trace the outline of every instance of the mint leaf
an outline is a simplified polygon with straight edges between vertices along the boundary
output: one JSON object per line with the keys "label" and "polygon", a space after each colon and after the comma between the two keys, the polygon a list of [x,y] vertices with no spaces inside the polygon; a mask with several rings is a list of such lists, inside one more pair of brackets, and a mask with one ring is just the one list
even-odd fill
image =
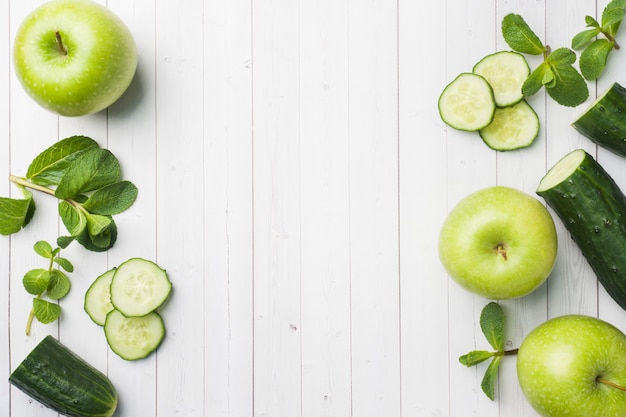
{"label": "mint leaf", "polygon": [[494,356],[493,352],[482,350],[475,350],[459,357],[459,362],[464,365],[469,367],[476,365],[485,361]]}
{"label": "mint leaf", "polygon": [[99,252],[105,251],[112,247],[117,239],[117,228],[115,223],[112,218],[110,226],[98,235],[90,235],[86,228],[80,235],[76,236],[76,240],[87,249],[92,251]]}
{"label": "mint leaf", "polygon": [[98,144],[93,139],[83,136],[72,136],[56,143],[39,154],[31,163],[27,171],[26,178],[30,179],[33,183],[41,185],[57,185],[67,169],[80,153],[92,148],[99,148]]}
{"label": "mint leaf", "polygon": [[76,238],[76,236],[61,236],[57,238],[57,244],[60,248],[64,249],[68,247]]}
{"label": "mint leaf", "polygon": [[588,15],[586,16],[585,17],[585,23],[587,27],[596,28],[600,29],[600,25],[594,17]]}
{"label": "mint leaf", "polygon": [[111,217],[93,214],[86,214],[88,234],[95,236],[99,235],[105,231],[110,225],[112,221]]}
{"label": "mint leaf", "polygon": [[525,81],[522,86],[522,91],[524,96],[528,97],[532,96],[538,92],[545,85],[549,84],[553,82],[555,78],[551,68],[545,61],[539,65],[533,70],[529,76]]}
{"label": "mint leaf", "polygon": [[602,32],[597,28],[595,29],[590,29],[580,32],[573,37],[571,47],[576,50],[580,49],[586,45],[598,35]]}
{"label": "mint leaf", "polygon": [[602,27],[604,31],[610,35],[615,35],[624,17],[625,12],[624,7],[623,1],[618,1],[617,4],[613,4],[616,2],[612,2],[607,5],[603,11],[602,16]]}
{"label": "mint leaf", "polygon": [[545,53],[547,49],[538,37],[532,30],[520,15],[511,13],[505,16],[502,21],[501,28],[505,42],[515,51],[532,55],[539,55]]}
{"label": "mint leaf", "polygon": [[35,295],[39,295],[46,291],[50,280],[50,272],[45,269],[34,269],[27,272],[24,276],[22,280],[25,290],[30,294]]}
{"label": "mint leaf", "polygon": [[129,181],[121,181],[109,185],[94,191],[88,199],[84,202],[83,207],[91,213],[105,215],[112,215],[120,213],[131,207],[137,197],[138,191],[134,184]]}
{"label": "mint leaf", "polygon": [[34,251],[43,258],[50,259],[54,256],[53,253],[53,249],[51,245],[47,242],[42,240],[35,243],[33,247]]}
{"label": "mint leaf", "polygon": [[72,263],[68,260],[64,258],[58,257],[53,257],[53,262],[60,266],[62,268],[66,271],[70,273],[74,271],[74,267]]}
{"label": "mint leaf", "polygon": [[72,236],[76,236],[82,233],[86,229],[87,225],[87,220],[84,213],[73,205],[67,201],[63,200],[59,204],[58,208],[59,214],[64,225],[68,231]]}
{"label": "mint leaf", "polygon": [[80,154],[76,160],[70,165],[61,179],[55,192],[55,196],[60,199],[70,199],[87,192],[95,190],[119,181],[121,176],[121,172],[119,161],[109,150],[98,148],[89,150]]}
{"label": "mint leaf", "polygon": [[589,95],[587,84],[581,74],[574,68],[570,65],[559,65],[553,68],[557,74],[559,81],[553,86],[547,89],[548,94],[557,102],[563,106],[576,107],[585,101]]}
{"label": "mint leaf", "polygon": [[496,356],[489,365],[484,375],[483,379],[481,383],[481,387],[483,391],[487,396],[487,397],[493,401],[495,397],[495,385],[497,381],[498,373],[500,365],[502,360],[502,356]]}
{"label": "mint leaf", "polygon": [[576,61],[576,54],[571,50],[565,47],[556,49],[550,53],[546,59],[546,61],[553,65],[573,65]]}
{"label": "mint leaf", "polygon": [[61,307],[57,304],[46,301],[38,298],[33,298],[33,311],[38,321],[44,324],[48,324],[57,320],[61,313]]}
{"label": "mint leaf", "polygon": [[69,292],[71,288],[71,283],[68,277],[62,271],[56,270],[52,270],[50,276],[50,281],[48,285],[46,294],[50,299],[54,300],[58,300],[66,296]]}
{"label": "mint leaf", "polygon": [[579,67],[584,78],[588,80],[594,80],[598,78],[604,70],[606,66],[609,54],[614,47],[614,43],[604,39],[597,39],[586,48],[581,54],[579,62]]}
{"label": "mint leaf", "polygon": [[35,208],[31,193],[28,192],[29,197],[24,199],[15,199],[3,197],[0,197],[0,235],[9,235],[17,232],[27,225],[34,212]]}
{"label": "mint leaf", "polygon": [[490,302],[482,310],[480,318],[480,325],[483,333],[490,344],[494,349],[499,351],[503,350],[505,341],[504,330],[504,314],[500,305],[494,302]]}

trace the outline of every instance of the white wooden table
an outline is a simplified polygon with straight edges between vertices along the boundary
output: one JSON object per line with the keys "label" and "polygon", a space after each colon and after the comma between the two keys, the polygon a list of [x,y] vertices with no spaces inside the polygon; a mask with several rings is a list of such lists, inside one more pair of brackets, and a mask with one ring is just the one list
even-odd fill
{"label": "white wooden table", "polygon": [[[542,122],[540,137],[531,148],[502,154],[488,149],[477,136],[448,129],[439,118],[435,104],[444,85],[485,55],[506,48],[499,30],[502,17],[511,12],[520,13],[547,45],[568,47],[572,36],[584,28],[584,15],[598,15],[607,1],[399,0],[220,0],[103,0],[129,25],[139,47],[139,71],[126,95],[106,111],[84,118],[60,118],[38,107],[19,86],[10,61],[12,39],[21,20],[42,0],[0,0],[0,178],[23,174],[35,155],[58,140],[76,134],[88,135],[119,156],[125,177],[139,186],[139,197],[133,208],[115,217],[120,231],[116,245],[106,253],[88,252],[76,243],[63,252],[75,265],[72,293],[62,301],[63,319],[51,325],[34,324],[30,337],[23,332],[31,300],[21,283],[24,272],[41,264],[31,247],[39,239],[54,240],[66,231],[56,215],[56,200],[37,195],[38,212],[30,225],[18,234],[0,238],[0,415],[10,417],[55,416],[6,382],[10,373],[43,337],[50,333],[111,378],[121,396],[117,417],[397,417],[535,417],[517,385],[514,358],[505,359],[493,403],[479,389],[485,367],[464,368],[457,358],[473,348],[489,348],[478,327],[479,313],[488,300],[469,294],[450,281],[440,265],[436,251],[439,228],[449,209],[471,191],[494,184],[509,185],[532,194],[545,171],[568,151],[582,147],[591,153],[626,188],[626,161],[583,138],[569,125],[596,95],[615,81],[626,83],[626,52],[615,52],[604,76],[590,86],[590,101],[575,109],[558,106],[542,92],[530,99]],[[84,291],[97,275],[135,255],[151,259],[167,269],[175,290],[163,314],[168,334],[156,354],[137,362],[125,362],[108,349],[103,333],[82,310]],[[548,282],[528,297],[500,302],[507,316],[507,341],[516,347],[531,329],[548,318],[572,312],[599,316],[626,330],[626,314],[607,295],[557,219],[560,242],[557,265]],[[7,181],[0,181],[1,196],[18,196],[18,190]],[[538,58],[528,57],[533,68]]]}

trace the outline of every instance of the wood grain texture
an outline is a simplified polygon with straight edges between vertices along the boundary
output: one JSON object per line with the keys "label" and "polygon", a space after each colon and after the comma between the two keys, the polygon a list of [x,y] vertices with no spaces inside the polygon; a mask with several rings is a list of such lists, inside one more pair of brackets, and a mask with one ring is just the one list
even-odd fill
{"label": "wood grain texture", "polygon": [[[599,15],[607,1],[506,1],[502,0],[390,1],[185,0],[181,1],[99,0],[127,22],[139,47],[138,73],[126,94],[106,111],[83,118],[60,118],[36,106],[17,81],[10,58],[0,62],[0,177],[24,173],[37,152],[74,133],[90,136],[119,156],[124,175],[140,188],[136,205],[116,218],[120,233],[115,247],[99,255],[71,245],[64,254],[76,264],[71,294],[62,301],[63,319],[49,326],[36,323],[30,336],[23,334],[31,299],[21,286],[24,272],[41,265],[31,246],[39,239],[52,241],[65,232],[53,199],[37,195],[38,213],[29,226],[11,237],[0,237],[0,417],[56,416],[7,384],[8,375],[47,333],[56,337],[111,378],[121,395],[117,417],[468,417],[537,417],[518,387],[513,358],[504,361],[493,402],[479,390],[485,366],[466,369],[457,358],[469,350],[489,348],[479,328],[480,312],[488,300],[470,294],[449,280],[437,257],[438,230],[449,210],[471,191],[496,184],[511,186],[532,194],[544,173],[570,150],[582,147],[597,158],[621,186],[626,187],[624,159],[597,147],[569,126],[582,109],[614,81],[625,83],[623,51],[612,54],[605,76],[590,85],[590,100],[576,109],[556,105],[543,91],[529,99],[542,121],[539,139],[530,148],[502,154],[487,148],[477,135],[448,128],[440,120],[436,105],[441,90],[460,72],[469,71],[482,56],[508,48],[500,33],[500,22],[507,13],[520,13],[543,41],[553,47],[568,46],[572,36],[584,28],[584,15]],[[135,255],[154,260],[167,270],[175,288],[163,312],[167,336],[156,354],[137,362],[125,362],[109,350],[103,332],[83,313],[83,294],[96,276]],[[559,250],[557,264],[548,282],[525,298],[501,301],[507,317],[507,344],[517,347],[527,333],[546,319],[571,312],[600,316],[626,331],[625,313],[609,298],[558,220]],[[10,57],[12,41],[22,19],[44,0],[0,0],[0,55]],[[0,181],[0,195],[17,197],[20,192],[6,181]],[[540,57],[527,57],[532,68]]]}

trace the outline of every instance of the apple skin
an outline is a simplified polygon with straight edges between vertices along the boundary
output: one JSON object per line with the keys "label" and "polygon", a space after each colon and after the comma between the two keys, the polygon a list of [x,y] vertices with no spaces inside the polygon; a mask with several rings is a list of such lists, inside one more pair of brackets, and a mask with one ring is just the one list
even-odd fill
{"label": "apple skin", "polygon": [[535,198],[514,188],[502,186],[492,186],[474,192],[462,199],[449,213],[442,226],[439,237],[439,257],[444,267],[452,279],[468,291],[490,299],[507,299],[520,297],[529,294],[542,284],[550,274],[556,261],[558,241],[554,222],[546,207]]}
{"label": "apple skin", "polygon": [[[115,102],[126,91],[134,76],[138,60],[135,42],[130,31],[120,18],[103,6],[91,0],[53,0],[38,7],[26,17],[18,29],[13,47],[13,59],[15,71],[18,79],[28,94],[43,107],[62,116],[74,117],[87,115],[103,110]],[[66,55],[61,52],[56,39],[57,30],[67,51]]]}
{"label": "apple skin", "polygon": [[626,417],[626,392],[597,381],[601,377],[621,386],[626,386],[626,336],[611,324],[593,317],[581,315],[566,315],[549,320],[531,331],[521,344],[517,358],[517,370],[519,382],[525,397],[535,410],[543,417]]}

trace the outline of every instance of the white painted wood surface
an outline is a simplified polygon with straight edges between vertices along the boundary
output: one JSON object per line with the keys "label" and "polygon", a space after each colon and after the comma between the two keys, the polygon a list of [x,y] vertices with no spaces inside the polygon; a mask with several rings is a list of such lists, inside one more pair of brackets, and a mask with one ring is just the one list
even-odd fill
{"label": "white painted wood surface", "polygon": [[[38,107],[18,84],[10,61],[12,41],[20,21],[42,0],[0,0],[0,145],[0,177],[24,173],[33,156],[59,139],[76,134],[89,135],[120,157],[124,173],[141,191],[133,208],[116,217],[120,239],[108,253],[94,254],[77,245],[64,252],[76,265],[71,294],[62,301],[63,319],[52,325],[35,324],[31,336],[23,334],[30,301],[21,284],[24,272],[40,264],[31,247],[39,239],[53,240],[64,232],[53,199],[37,196],[38,212],[31,224],[17,235],[0,238],[0,415],[10,417],[55,416],[7,383],[8,375],[46,334],[52,334],[111,378],[121,396],[118,417],[350,417],[495,417],[538,416],[524,400],[516,380],[514,359],[505,360],[493,403],[479,391],[484,366],[468,369],[458,363],[458,356],[474,348],[488,348],[478,326],[479,313],[488,300],[468,294],[449,280],[437,259],[437,235],[448,209],[475,189],[497,184],[512,186],[532,194],[545,171],[569,150],[581,147],[595,155],[621,186],[626,187],[626,162],[577,134],[569,125],[587,104],[575,109],[558,106],[542,93],[530,99],[542,122],[540,137],[531,148],[508,153],[490,151],[477,136],[445,128],[435,107],[440,90],[460,72],[469,71],[482,56],[507,47],[499,32],[501,19],[509,12],[520,13],[547,44],[567,47],[573,35],[584,28],[584,16],[601,13],[606,1],[382,0],[260,0],[102,1],[127,23],[136,39],[140,55],[138,73],[128,92],[108,110],[85,118],[59,118]],[[156,354],[138,362],[125,362],[108,349],[104,336],[81,309],[85,290],[97,275],[133,256],[151,258],[167,269],[176,289],[164,312],[168,335]],[[548,282],[528,297],[501,302],[507,315],[507,340],[515,347],[532,328],[548,318],[568,313],[597,315],[626,330],[626,315],[604,292],[558,220],[560,247],[557,265]],[[624,52],[618,51],[600,82],[589,84],[592,97],[615,81],[626,83]],[[17,190],[6,181],[0,181],[0,196],[16,196]]]}

